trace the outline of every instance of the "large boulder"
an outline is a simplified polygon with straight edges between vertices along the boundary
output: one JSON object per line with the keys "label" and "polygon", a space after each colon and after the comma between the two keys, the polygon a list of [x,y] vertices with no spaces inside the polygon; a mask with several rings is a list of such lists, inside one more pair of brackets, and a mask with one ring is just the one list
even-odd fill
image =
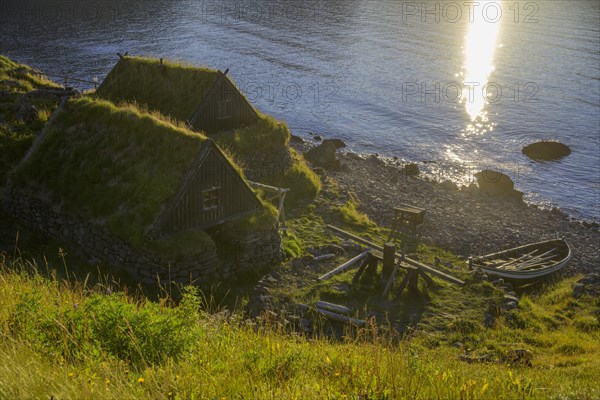
{"label": "large boulder", "polygon": [[313,167],[321,167],[327,169],[334,170],[339,169],[340,165],[340,161],[336,158],[336,145],[330,142],[325,142],[309,150],[304,156],[306,160],[310,162]]}
{"label": "large boulder", "polygon": [[560,158],[571,154],[571,149],[566,145],[562,143],[555,141],[541,141],[530,144],[526,146],[522,149],[522,153],[532,159],[537,160],[552,160]]}
{"label": "large boulder", "polygon": [[514,183],[510,177],[500,172],[491,170],[483,170],[475,174],[480,191],[485,194],[492,196],[504,196],[516,198],[518,200],[522,200],[523,193],[514,189]]}
{"label": "large boulder", "polygon": [[346,147],[346,143],[340,139],[335,138],[333,139],[327,139],[323,140],[323,143],[330,143],[334,144],[337,149],[343,148]]}

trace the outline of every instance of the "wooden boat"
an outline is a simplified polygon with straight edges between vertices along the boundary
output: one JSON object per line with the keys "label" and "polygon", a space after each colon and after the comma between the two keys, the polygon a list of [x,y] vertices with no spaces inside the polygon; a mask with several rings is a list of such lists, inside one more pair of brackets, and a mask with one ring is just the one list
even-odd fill
{"label": "wooden boat", "polygon": [[469,264],[472,269],[478,269],[488,274],[490,274],[510,280],[520,282],[527,282],[539,279],[555,272],[566,266],[572,257],[572,252],[570,246],[564,239],[560,238],[521,246],[499,252],[477,257],[469,258]]}

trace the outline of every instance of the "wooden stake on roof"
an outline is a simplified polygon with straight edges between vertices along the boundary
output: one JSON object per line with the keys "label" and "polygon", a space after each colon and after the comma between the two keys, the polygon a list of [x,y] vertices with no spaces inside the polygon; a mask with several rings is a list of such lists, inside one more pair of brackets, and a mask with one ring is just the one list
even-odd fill
{"label": "wooden stake on roof", "polygon": [[247,181],[251,186],[261,188],[267,190],[274,191],[277,193],[277,197],[279,197],[278,209],[279,215],[282,225],[282,230],[286,231],[286,223],[284,205],[284,200],[287,193],[290,189],[286,188],[281,188],[260,183],[251,181]]}

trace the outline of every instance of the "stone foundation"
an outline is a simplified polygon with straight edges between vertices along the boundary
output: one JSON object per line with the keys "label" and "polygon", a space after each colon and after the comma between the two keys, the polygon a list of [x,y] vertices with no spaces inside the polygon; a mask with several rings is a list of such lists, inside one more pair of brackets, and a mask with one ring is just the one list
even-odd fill
{"label": "stone foundation", "polygon": [[69,250],[91,263],[103,262],[122,270],[134,280],[146,285],[162,282],[174,282],[202,284],[232,277],[235,273],[255,269],[279,261],[281,252],[281,242],[277,224],[265,231],[254,231],[234,243],[226,253],[219,256],[213,247],[208,247],[196,255],[174,260],[153,253],[140,251],[121,239],[109,233],[103,228],[84,222],[80,218],[53,210],[51,206],[39,199],[8,186],[4,192],[2,204],[7,214],[28,228],[39,231],[69,247]]}

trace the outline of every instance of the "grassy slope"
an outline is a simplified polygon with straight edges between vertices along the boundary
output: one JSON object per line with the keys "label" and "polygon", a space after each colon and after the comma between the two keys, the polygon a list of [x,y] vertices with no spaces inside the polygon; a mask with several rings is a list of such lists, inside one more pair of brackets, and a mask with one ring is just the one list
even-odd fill
{"label": "grassy slope", "polygon": [[[264,398],[468,398],[511,399],[518,398],[585,399],[600,398],[594,371],[600,369],[600,339],[598,319],[591,312],[600,306],[597,299],[584,298],[575,300],[569,295],[573,278],[521,298],[521,310],[500,317],[492,330],[481,327],[481,320],[490,302],[498,298],[498,292],[487,284],[472,283],[460,290],[443,283],[422,290],[424,297],[406,295],[392,305],[399,311],[416,312],[417,318],[411,321],[408,315],[392,315],[416,328],[404,342],[391,343],[374,327],[362,332],[348,331],[348,339],[340,344],[323,339],[304,340],[282,331],[276,323],[260,329],[242,322],[239,315],[211,314],[197,311],[204,298],[191,295],[176,308],[166,299],[156,302],[109,292],[107,282],[90,289],[34,274],[17,272],[25,263],[19,260],[8,267],[4,259],[0,263],[0,370],[0,398],[135,398],[236,398],[243,397]],[[323,223],[333,223],[375,239],[386,233],[361,214],[358,200],[331,186],[315,203],[288,213],[289,235],[283,239],[288,253],[304,254],[309,247],[339,241],[323,228]],[[289,287],[285,296],[305,302],[321,299],[344,302],[357,309],[362,303],[364,312],[377,309],[380,300],[369,291],[358,289],[343,297],[331,286],[349,281],[351,272],[309,290]],[[500,361],[507,351],[515,347],[533,350],[533,367],[501,363],[468,364],[457,359],[467,349],[474,355],[491,353]],[[435,255],[462,266],[458,259],[435,248],[420,247],[420,256],[430,263]],[[45,254],[54,244],[36,249],[33,255]],[[35,243],[37,239],[28,237],[27,243]],[[60,258],[50,264],[61,265]]]}
{"label": "grassy slope", "polygon": [[[41,129],[56,106],[56,102],[40,98],[26,100],[24,95],[34,89],[56,87],[57,85],[32,72],[31,68],[25,65],[19,64],[3,56],[0,56],[0,91],[4,92],[0,98],[0,187],[2,186],[8,172],[22,157],[30,146],[35,136]],[[32,105],[37,108],[38,112],[37,118],[28,121],[18,120],[17,115],[20,109],[27,105]]]}
{"label": "grassy slope", "polygon": [[119,61],[103,82],[96,92],[98,96],[116,103],[125,102],[135,102],[181,121],[187,121],[201,102],[205,94],[217,78],[217,71],[204,68],[185,65],[165,60],[162,66],[158,59],[154,59],[138,57],[125,57]]}
{"label": "grassy slope", "polygon": [[[462,350],[448,345],[438,345],[432,351],[430,341],[418,334],[396,345],[388,341],[373,328],[349,335],[347,340],[337,343],[317,338],[306,340],[284,332],[275,323],[259,329],[227,314],[210,314],[200,311],[201,298],[191,292],[175,307],[166,299],[156,303],[108,291],[107,285],[99,285],[93,290],[28,273],[9,270],[3,262],[0,268],[0,356],[4,361],[0,367],[0,397],[5,398],[187,398],[323,398],[516,399],[591,399],[599,396],[595,373],[600,367],[600,337],[598,321],[589,319],[598,299],[582,298],[574,303],[569,294],[572,278],[549,288],[541,294],[529,296],[524,302],[532,307],[519,313],[532,324],[539,325],[539,330],[533,332],[529,326],[510,327],[503,318],[496,328],[475,333],[481,343],[523,343],[534,351],[533,367],[500,363],[468,364],[457,359]],[[561,320],[549,327],[545,321],[548,313]],[[474,336],[470,330],[461,334]]]}

